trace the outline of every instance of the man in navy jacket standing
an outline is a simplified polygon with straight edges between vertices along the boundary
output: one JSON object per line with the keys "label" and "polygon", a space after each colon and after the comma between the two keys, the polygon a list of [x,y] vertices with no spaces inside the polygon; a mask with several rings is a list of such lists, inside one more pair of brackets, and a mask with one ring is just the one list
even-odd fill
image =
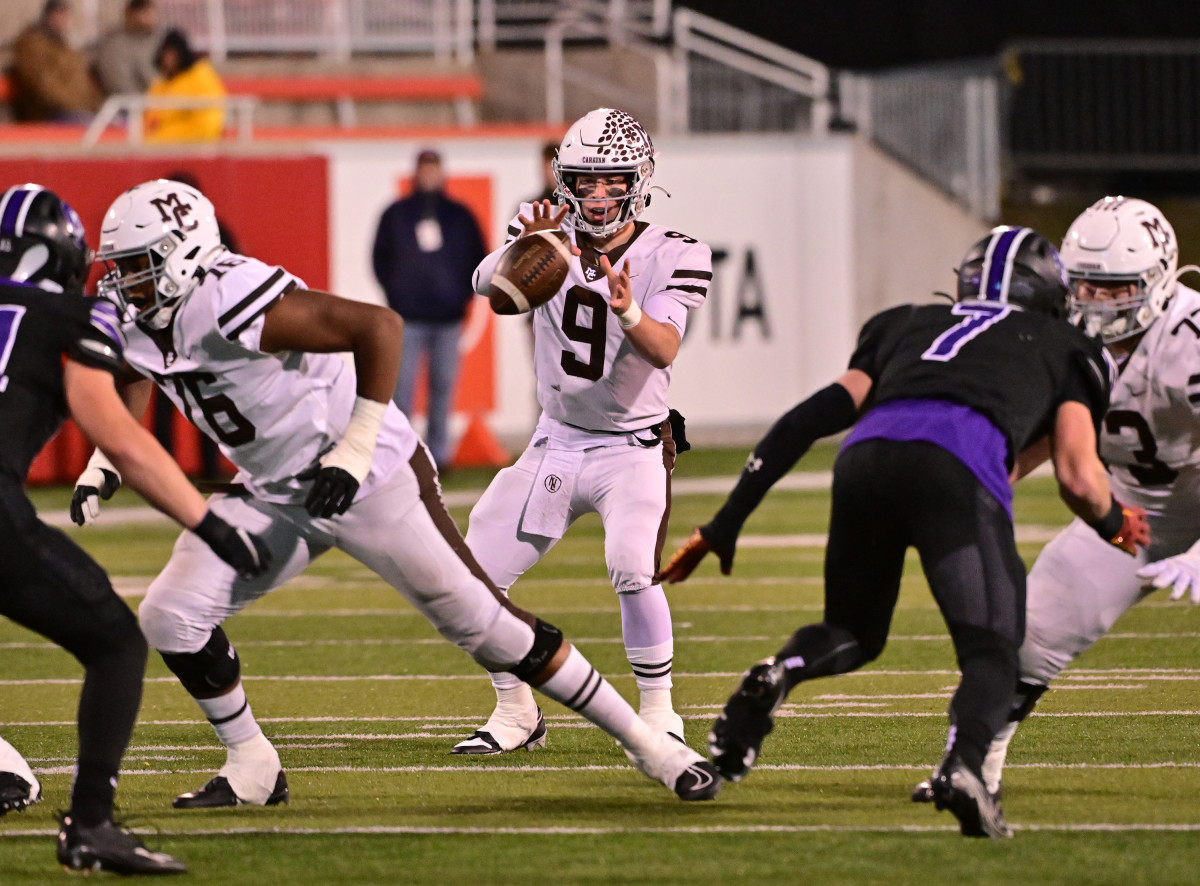
{"label": "man in navy jacket standing", "polygon": [[400,410],[410,414],[417,372],[424,355],[428,355],[429,395],[425,438],[440,472],[448,469],[450,456],[447,425],[459,364],[458,342],[461,324],[473,294],[470,275],[486,254],[482,233],[469,208],[444,194],[444,177],[440,156],[428,148],[418,153],[413,194],[390,205],[381,216],[373,249],[373,270],[387,297],[388,303],[405,321],[403,358],[394,399]]}

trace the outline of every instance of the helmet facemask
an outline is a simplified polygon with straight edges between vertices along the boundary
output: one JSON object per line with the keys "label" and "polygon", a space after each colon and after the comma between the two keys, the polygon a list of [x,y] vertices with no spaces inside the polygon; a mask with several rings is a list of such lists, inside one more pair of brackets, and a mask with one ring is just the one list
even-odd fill
{"label": "helmet facemask", "polygon": [[135,319],[143,328],[160,331],[169,325],[179,302],[195,285],[194,280],[185,288],[169,274],[167,260],[173,252],[185,246],[169,234],[145,246],[126,250],[105,252],[98,258],[104,262],[107,272],[98,285],[99,293],[115,301],[121,309],[125,320]]}
{"label": "helmet facemask", "polygon": [[[608,236],[639,216],[648,207],[656,154],[649,136],[641,125],[630,115],[622,111],[604,108],[589,113],[570,127],[551,166],[557,186],[555,196],[557,204],[568,206],[567,223],[576,229],[595,236]],[[581,176],[584,183],[621,178],[627,183],[624,192],[619,195],[611,184],[603,198],[587,187],[580,188]],[[592,218],[587,209],[595,207],[600,199],[617,207],[614,215],[610,210],[603,218]]]}
{"label": "helmet facemask", "polygon": [[[1175,288],[1178,247],[1172,227],[1156,207],[1142,200],[1119,196],[1104,198],[1087,209],[1073,222],[1064,239],[1062,253],[1070,282],[1069,320],[1090,335],[1099,335],[1105,343],[1119,342],[1144,332],[1164,310]],[[1130,286],[1134,293],[1118,298],[1095,299],[1096,289],[1114,290]]]}
{"label": "helmet facemask", "polygon": [[[1165,274],[1161,268],[1155,266],[1136,278],[1070,273],[1069,320],[1090,336],[1100,336],[1106,344],[1124,340],[1145,331],[1161,312],[1166,300]],[[1081,287],[1085,292],[1090,288],[1114,289],[1133,286],[1133,295],[1116,299],[1101,299],[1080,296]],[[1154,304],[1156,293],[1162,293],[1161,304],[1156,310]]]}

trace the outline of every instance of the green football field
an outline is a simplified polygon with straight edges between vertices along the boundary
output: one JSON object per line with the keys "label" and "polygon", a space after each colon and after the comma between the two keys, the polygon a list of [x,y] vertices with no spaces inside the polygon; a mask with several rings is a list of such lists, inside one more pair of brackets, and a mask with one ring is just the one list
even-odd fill
{"label": "green football field", "polygon": [[[909,802],[909,791],[939,760],[947,725],[944,710],[958,678],[952,649],[914,557],[910,561],[888,648],[859,673],[802,685],[789,697],[753,774],[709,803],[686,804],[630,768],[611,738],[554,702],[543,701],[550,732],[547,748],[490,758],[451,757],[447,749],[485,720],[494,699],[485,675],[367,570],[337,552],[225,624],[242,657],[247,692],[260,723],[279,749],[293,793],[289,806],[191,812],[172,811],[171,797],[200,785],[220,767],[225,755],[192,701],[152,653],[141,717],[122,770],[118,814],[148,841],[188,862],[192,881],[209,883],[666,884],[1192,884],[1200,882],[1200,609],[1156,593],[1124,616],[1111,633],[1066,672],[1018,734],[1010,753],[1003,806],[1016,838],[997,842],[961,838],[951,815]],[[820,619],[822,550],[829,498],[817,476],[811,490],[774,491],[747,525],[732,578],[707,561],[688,583],[668,589],[676,622],[675,693],[691,745],[703,749],[708,726],[748,665],[775,650],[798,625]],[[43,884],[64,878],[53,857],[54,812],[68,803],[80,669],[67,654],[32,634],[0,621],[0,727],[42,777],[45,800],[28,811],[0,819],[0,884]],[[513,590],[518,603],[561,627],[630,700],[637,698],[621,644],[619,610],[606,578],[599,521],[586,518]],[[176,534],[168,524],[125,520],[110,506],[106,526],[67,530],[103,563],[132,605],[166,557]],[[1015,505],[1026,562],[1068,517],[1049,479],[1024,482]],[[702,487],[702,477],[735,475],[745,451],[688,452],[675,474],[680,487]],[[729,484],[676,495],[670,545],[713,514]],[[460,527],[487,473],[462,471],[446,483]],[[35,491],[43,515],[65,511],[69,489]],[[809,471],[827,470],[832,450],[822,447],[799,465]],[[136,496],[123,491],[111,505],[139,506]]]}

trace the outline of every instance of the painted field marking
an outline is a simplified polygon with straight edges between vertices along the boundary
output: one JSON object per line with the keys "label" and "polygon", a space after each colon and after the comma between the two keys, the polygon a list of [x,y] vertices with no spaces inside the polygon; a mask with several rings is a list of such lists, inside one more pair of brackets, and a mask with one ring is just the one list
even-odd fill
{"label": "painted field marking", "polygon": [[[666,835],[705,835],[750,833],[958,833],[957,825],[915,825],[869,826],[841,825],[719,825],[680,827],[494,827],[379,826],[323,828],[279,827],[203,828],[186,829],[172,828],[155,829],[155,835],[176,837],[268,835],[301,836],[336,836],[357,835],[398,836],[402,835],[593,836],[655,833]],[[1199,832],[1200,823],[1161,824],[1157,823],[1082,823],[1017,825],[1009,823],[1012,830],[1022,832]],[[57,830],[36,829],[0,832],[0,836],[11,838],[54,836]]]}

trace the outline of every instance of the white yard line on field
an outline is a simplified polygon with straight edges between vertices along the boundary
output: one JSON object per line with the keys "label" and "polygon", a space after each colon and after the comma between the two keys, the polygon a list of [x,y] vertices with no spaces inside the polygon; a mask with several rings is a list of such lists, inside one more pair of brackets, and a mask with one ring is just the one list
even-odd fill
{"label": "white yard line on field", "polygon": [[[355,675],[242,675],[245,682],[301,683],[394,682],[470,680],[475,681],[489,679],[487,673],[473,674],[379,674]],[[1200,681],[1200,669],[1186,668],[1114,668],[1110,669],[1082,669],[1062,674],[1059,679],[1081,681],[1118,678],[1157,681]],[[940,676],[957,677],[959,672],[952,670],[902,670],[864,669],[839,676],[842,680],[859,677],[900,676]],[[81,678],[0,679],[0,686],[78,685]],[[673,672],[674,679],[718,679],[739,678],[743,675],[741,671],[727,672]],[[176,677],[148,677],[145,682],[151,684],[176,684]],[[630,675],[613,675],[612,679],[621,679]]]}
{"label": "white yard line on field", "polygon": [[[276,648],[390,646],[445,646],[446,640],[439,638],[393,638],[315,639],[289,640],[243,640],[238,642],[238,648]],[[684,632],[676,634],[679,642],[694,643],[764,642],[779,640],[778,636],[758,635],[737,636],[731,635],[717,636],[689,635]],[[1104,640],[1151,640],[1200,638],[1200,632],[1128,633],[1105,634]],[[58,645],[45,641],[19,641],[15,642],[0,642],[0,650],[36,649],[45,650],[58,650]],[[950,642],[948,634],[914,635],[895,634],[889,636],[889,642]],[[571,641],[577,645],[624,644],[622,637],[573,637]]]}
{"label": "white yard line on field", "polygon": [[[493,765],[484,762],[471,764],[376,766],[287,766],[288,774],[364,774],[467,773],[474,775],[494,775],[503,777],[511,773],[608,772],[632,772],[631,766],[596,764],[572,765]],[[1062,771],[1080,771],[1103,770],[1113,771],[1188,770],[1200,769],[1200,762],[1163,761],[1144,763],[1008,763],[1005,769],[1028,769]],[[930,772],[937,764],[936,759],[924,763],[860,765],[757,764],[754,772],[872,772],[895,771]],[[123,769],[120,776],[153,776],[202,775],[210,772],[209,768],[187,768],[153,769],[143,767]],[[68,775],[74,772],[74,758],[50,759],[65,764],[58,766],[37,766],[38,773],[49,775]],[[37,758],[28,758],[31,764],[44,762]],[[138,758],[129,756],[125,763],[136,762]]]}
{"label": "white yard line on field", "polygon": [[[595,836],[637,834],[692,835],[786,833],[872,833],[876,834],[953,833],[959,831],[956,825],[932,826],[902,825],[889,826],[821,825],[717,825],[680,827],[494,827],[377,826],[324,828],[278,827],[203,828],[192,829],[164,828],[155,830],[155,836],[247,836],[251,835],[316,836],[401,836],[406,835],[469,836],[484,835],[507,836]],[[1200,823],[1161,824],[1156,823],[1082,823],[1017,825],[1008,823],[1012,830],[1026,832],[1200,832]],[[1,837],[44,837],[56,835],[57,831],[41,829],[0,832]]]}

